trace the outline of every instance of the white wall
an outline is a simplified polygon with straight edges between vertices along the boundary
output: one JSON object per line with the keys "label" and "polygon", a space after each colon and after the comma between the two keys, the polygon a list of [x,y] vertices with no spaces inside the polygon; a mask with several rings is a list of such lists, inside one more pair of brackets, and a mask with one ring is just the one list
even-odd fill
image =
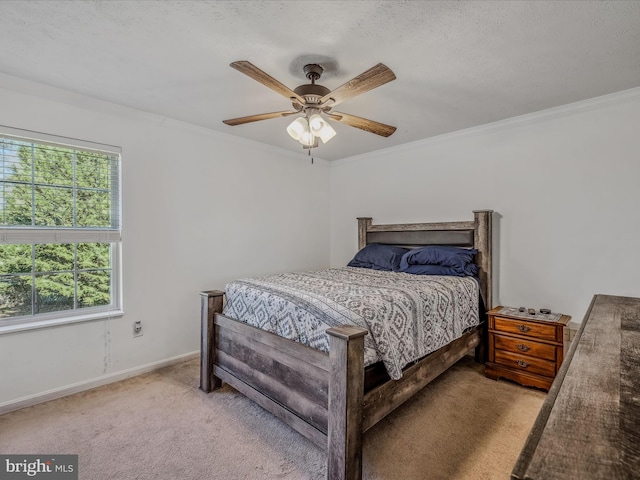
{"label": "white wall", "polygon": [[[123,255],[125,317],[32,331],[0,335],[0,407],[27,400],[32,396],[90,382],[199,350],[199,290],[223,288],[228,280],[247,275],[328,267],[329,257],[329,166],[323,161],[311,165],[304,153],[298,155],[151,115],[0,75],[0,125],[122,146],[123,181]],[[143,322],[144,336],[133,339],[131,326],[136,319]]]}
{"label": "white wall", "polygon": [[496,276],[494,304],[550,308],[573,316],[574,320],[581,321],[593,295],[599,293],[633,296],[640,294],[640,212],[640,88],[453,134],[336,162],[331,168],[331,266],[345,265],[356,249],[356,216],[371,216],[376,223],[471,220],[473,209],[492,209],[496,211],[494,227],[495,231]]}

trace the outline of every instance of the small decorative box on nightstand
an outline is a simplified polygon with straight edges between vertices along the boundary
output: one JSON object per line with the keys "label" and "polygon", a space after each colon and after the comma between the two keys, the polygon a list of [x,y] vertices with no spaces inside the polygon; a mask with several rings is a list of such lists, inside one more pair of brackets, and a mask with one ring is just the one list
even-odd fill
{"label": "small decorative box on nightstand", "polygon": [[521,312],[516,308],[499,306],[488,312],[489,330],[489,345],[488,360],[485,371],[486,376],[493,379],[506,378],[526,386],[532,386],[549,390],[563,359],[564,329],[571,317],[555,313],[543,314],[536,310],[534,314],[529,314],[527,310]]}

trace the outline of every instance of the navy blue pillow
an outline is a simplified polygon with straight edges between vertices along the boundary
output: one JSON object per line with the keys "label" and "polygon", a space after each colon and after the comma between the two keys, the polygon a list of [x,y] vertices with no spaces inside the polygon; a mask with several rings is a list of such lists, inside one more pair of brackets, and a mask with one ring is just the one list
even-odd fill
{"label": "navy blue pillow", "polygon": [[348,264],[348,266],[355,267],[368,268],[377,270],[396,271],[400,270],[400,263],[404,254],[408,252],[408,249],[396,246],[380,244],[369,244],[360,250]]}
{"label": "navy blue pillow", "polygon": [[460,269],[464,269],[465,265],[473,263],[473,256],[479,252],[475,249],[468,249],[459,247],[445,246],[426,246],[411,250],[404,255],[401,260],[401,270],[404,271],[409,265],[438,265],[456,267]]}
{"label": "navy blue pillow", "polygon": [[410,265],[401,271],[405,273],[420,275],[431,275],[464,276],[476,276],[478,272],[479,268],[476,264],[470,263],[463,268],[441,265]]}

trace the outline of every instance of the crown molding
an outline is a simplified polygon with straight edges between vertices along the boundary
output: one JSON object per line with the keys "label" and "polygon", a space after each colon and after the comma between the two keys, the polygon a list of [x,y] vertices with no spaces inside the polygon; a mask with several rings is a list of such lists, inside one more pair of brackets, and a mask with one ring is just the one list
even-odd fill
{"label": "crown molding", "polygon": [[535,112],[514,117],[435,136],[407,143],[341,159],[331,162],[331,166],[338,166],[349,163],[380,157],[385,157],[402,152],[410,151],[422,148],[429,145],[456,140],[462,138],[490,132],[495,132],[534,123],[571,115],[582,112],[604,108],[614,105],[636,101],[640,101],[640,87],[621,91]]}

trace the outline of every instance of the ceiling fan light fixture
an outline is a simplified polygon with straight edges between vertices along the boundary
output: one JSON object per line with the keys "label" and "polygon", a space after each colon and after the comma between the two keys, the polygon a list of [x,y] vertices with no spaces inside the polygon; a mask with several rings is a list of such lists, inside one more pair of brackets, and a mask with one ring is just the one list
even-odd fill
{"label": "ceiling fan light fixture", "polygon": [[299,140],[302,145],[310,147],[314,144],[314,136],[310,130],[306,129],[302,134],[300,139]]}
{"label": "ceiling fan light fixture", "polygon": [[327,143],[330,140],[336,135],[336,131],[330,126],[328,122],[324,122],[324,125],[319,135],[323,143]]}
{"label": "ceiling fan light fixture", "polygon": [[317,145],[317,138],[320,138],[325,144],[336,135],[335,130],[318,114],[314,114],[309,117],[300,117],[293,121],[287,128],[287,132],[293,139],[298,141],[306,148],[315,148]]}
{"label": "ceiling fan light fixture", "polygon": [[305,117],[299,117],[290,124],[287,128],[287,133],[295,140],[300,140],[305,132],[309,130],[309,127]]}
{"label": "ceiling fan light fixture", "polygon": [[319,137],[325,144],[330,140],[336,135],[335,131],[321,115],[317,113],[313,113],[309,118],[309,128],[311,132],[315,137]]}
{"label": "ceiling fan light fixture", "polygon": [[318,114],[314,114],[309,117],[309,127],[312,133],[316,136],[320,136],[321,133],[326,123],[324,119]]}

